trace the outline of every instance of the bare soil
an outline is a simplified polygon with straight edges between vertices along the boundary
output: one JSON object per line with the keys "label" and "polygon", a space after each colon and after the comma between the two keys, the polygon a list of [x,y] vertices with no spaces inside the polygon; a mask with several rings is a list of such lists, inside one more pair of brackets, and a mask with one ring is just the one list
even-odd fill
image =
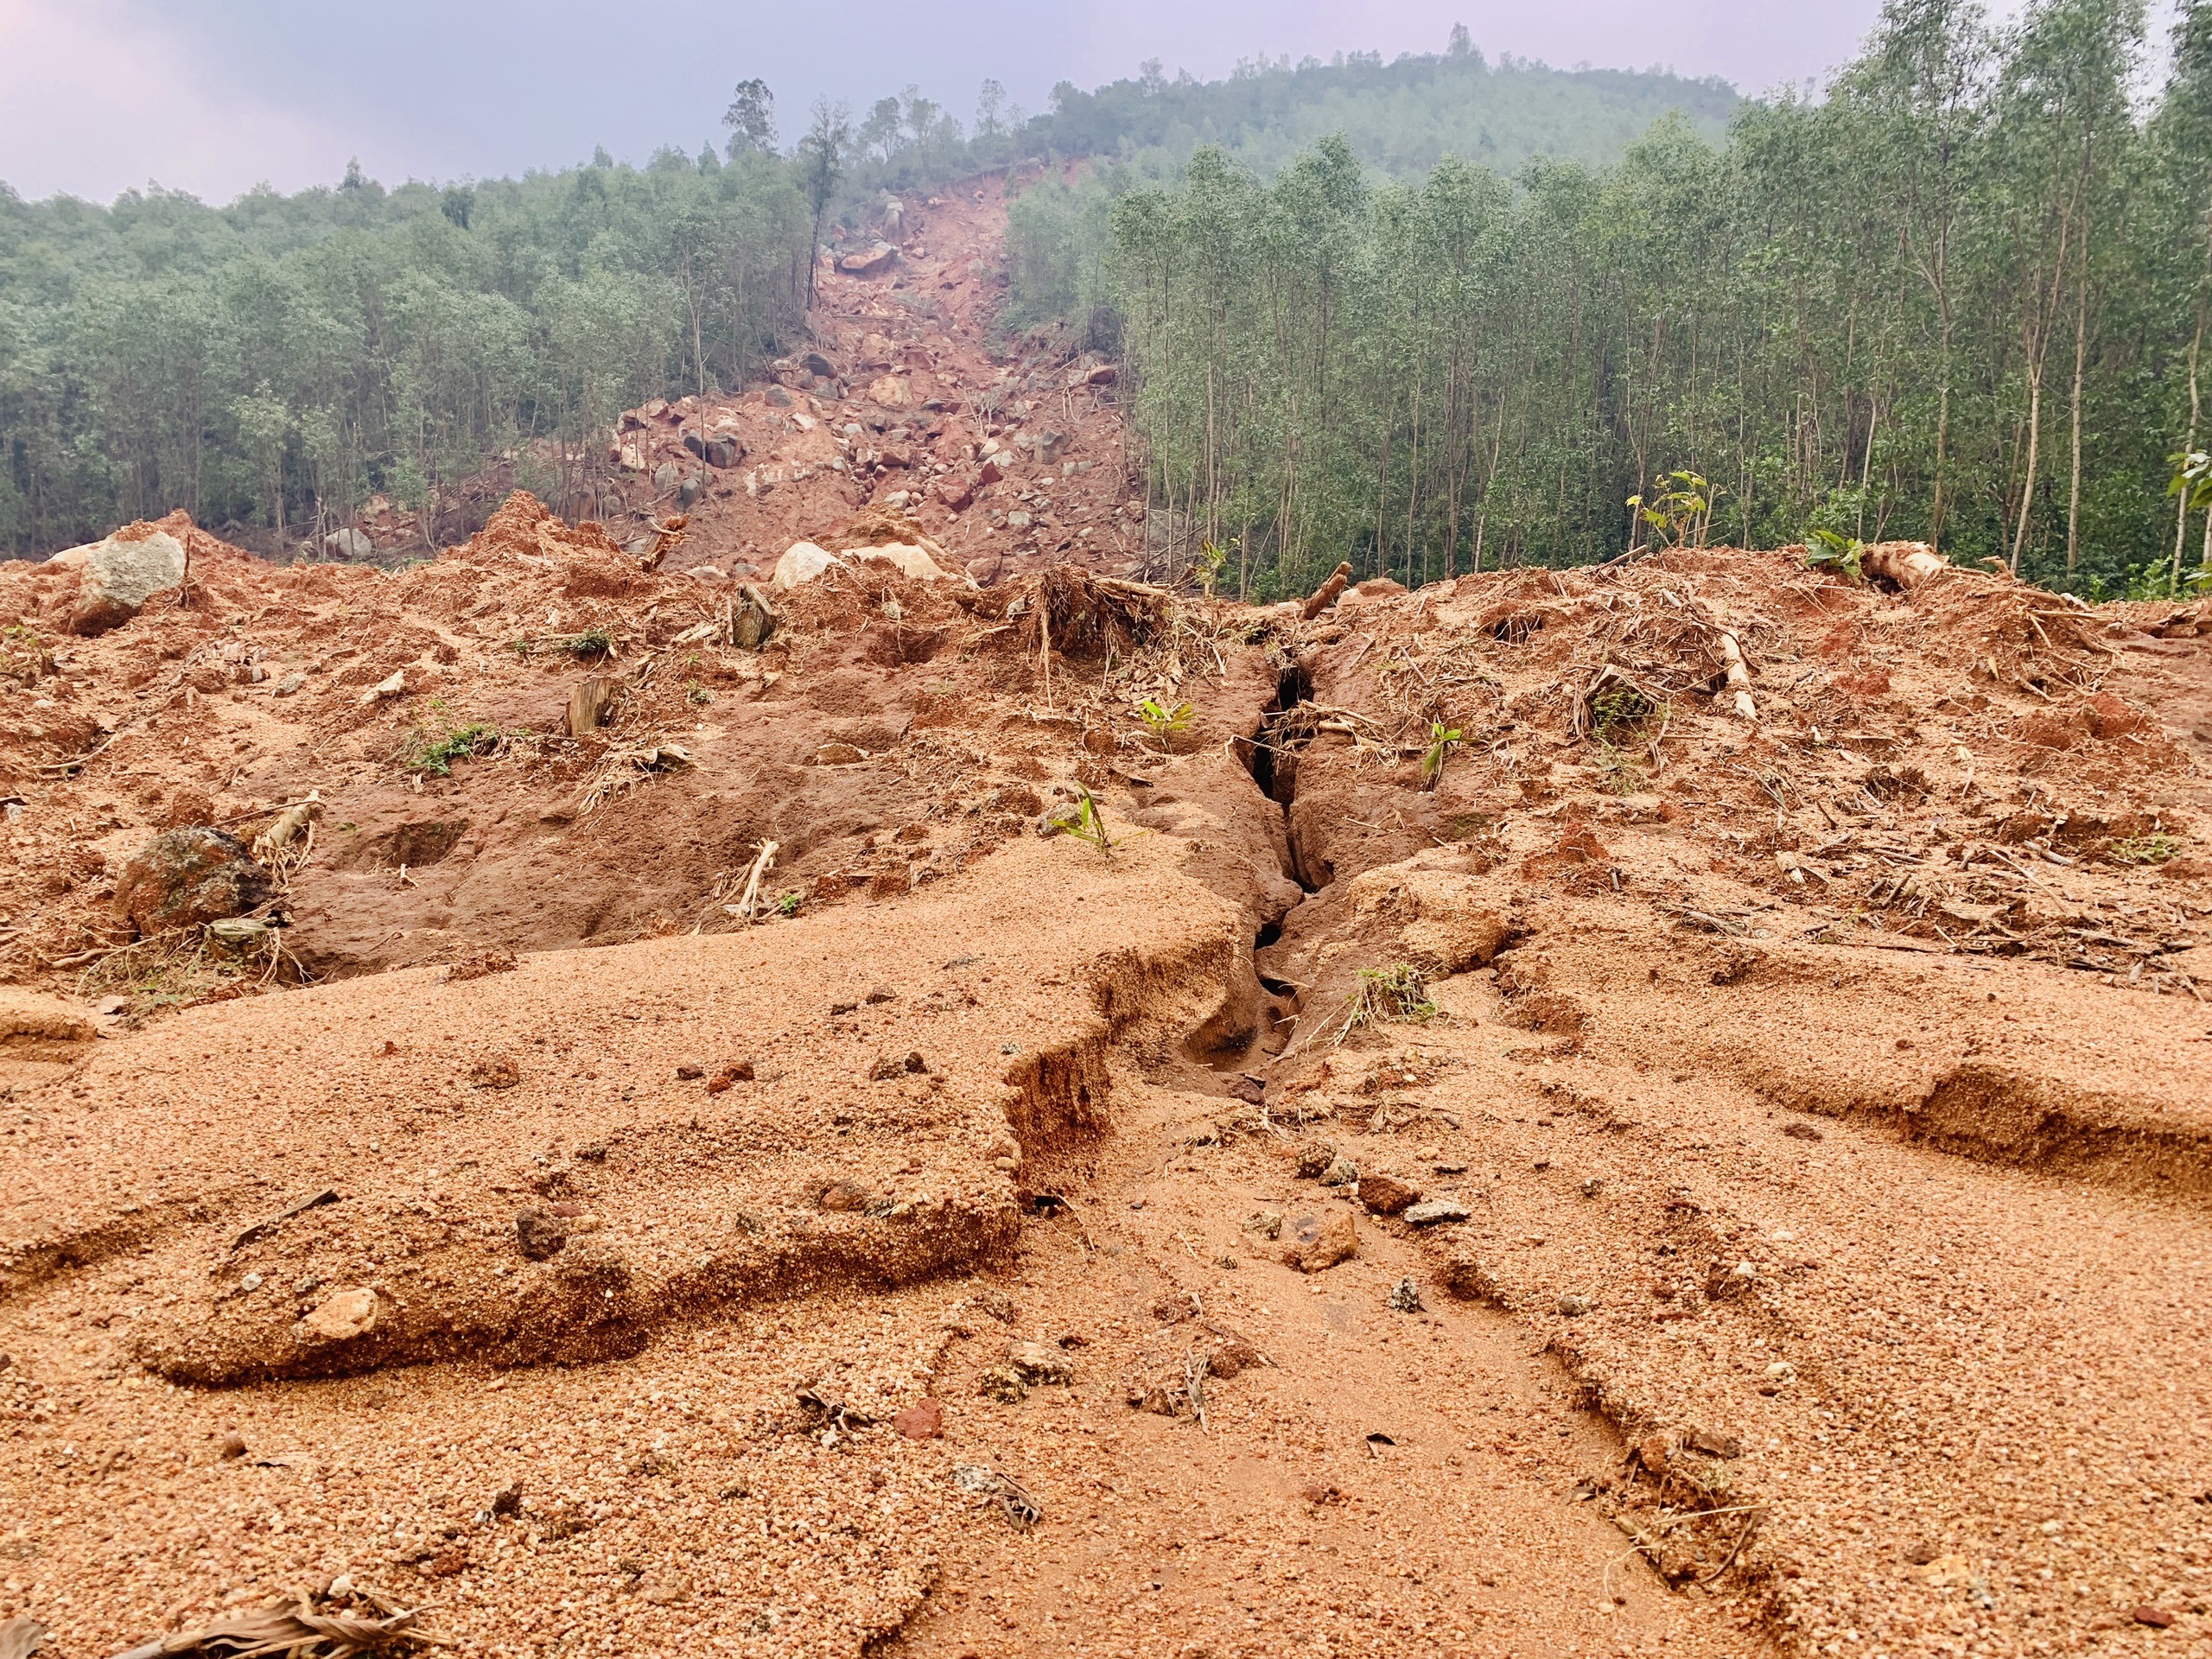
{"label": "bare soil", "polygon": [[[111,1654],[289,1592],[372,1584],[461,1649],[494,1654],[2024,1654],[2212,1649],[2212,1480],[2203,1333],[2212,1322],[2212,1017],[2205,1008],[2212,615],[2142,605],[2088,610],[1967,571],[1900,592],[1808,570],[1796,552],[1665,551],[1595,570],[1487,574],[1412,594],[1370,583],[1309,620],[1106,581],[1046,544],[982,588],[854,567],[788,595],[761,649],[730,643],[733,583],[673,567],[735,558],[704,529],[659,561],[517,497],[468,544],[408,569],[270,569],[192,530],[194,584],[97,639],[59,635],[73,577],[10,567],[0,841],[0,1616],[38,1618],[64,1656]],[[169,825],[219,825],[257,846],[278,895],[240,936],[131,938],[112,901],[124,864]],[[819,518],[741,537],[835,536],[858,499]],[[591,679],[611,718],[571,733],[567,710]],[[1738,713],[1722,635],[1745,659],[1755,718]]]}

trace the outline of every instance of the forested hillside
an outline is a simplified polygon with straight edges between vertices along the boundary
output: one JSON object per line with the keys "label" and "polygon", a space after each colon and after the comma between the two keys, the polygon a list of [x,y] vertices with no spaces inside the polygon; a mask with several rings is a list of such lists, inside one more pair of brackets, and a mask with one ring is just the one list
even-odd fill
{"label": "forested hillside", "polygon": [[257,191],[220,210],[181,195],[131,192],[106,209],[66,199],[28,205],[0,188],[0,550],[46,549],[180,506],[210,523],[238,518],[296,533],[303,518],[334,523],[376,490],[435,519],[452,486],[503,453],[515,457],[518,480],[558,499],[618,410],[660,389],[734,380],[801,315],[811,242],[810,209],[785,162],[741,151],[726,165],[710,151],[695,161],[670,151],[642,170],[605,164],[441,190],[414,183],[390,192],[353,173],[340,186],[285,197]]}
{"label": "forested hillside", "polygon": [[1486,64],[1461,38],[1444,55],[1249,66],[1222,82],[1147,74],[1085,93],[1063,84],[1049,112],[1028,118],[987,80],[971,124],[912,87],[860,111],[821,108],[780,134],[772,89],[747,80],[732,99],[725,152],[663,150],[641,169],[611,162],[441,189],[413,182],[389,191],[361,175],[289,198],[257,191],[224,208],[156,191],[129,193],[108,208],[66,199],[26,204],[0,184],[0,553],[49,550],[177,506],[273,547],[343,522],[364,499],[380,493],[451,535],[464,534],[486,504],[454,497],[493,457],[513,456],[515,478],[565,505],[612,413],[655,394],[736,386],[802,322],[811,215],[867,225],[884,198],[1023,159],[1099,152],[1164,178],[1201,142],[1228,143],[1264,169],[1315,135],[1344,129],[1384,168],[1426,168],[1447,147],[1508,164],[1536,152],[1610,159],[1662,111],[1678,109],[1715,134],[1735,99],[1727,87],[1664,75]]}
{"label": "forested hillside", "polygon": [[1421,181],[1371,188],[1355,147],[1331,138],[1268,181],[1218,150],[1200,150],[1176,187],[1136,186],[1125,173],[1042,188],[1016,205],[1011,239],[1020,315],[1063,315],[1094,338],[1121,336],[1156,505],[1173,509],[1179,535],[1224,550],[1226,581],[1260,594],[1302,588],[1341,559],[1411,582],[1498,562],[1604,559],[1653,536],[1705,535],[1766,545],[1827,531],[1843,539],[1927,537],[1960,559],[1996,558],[2036,579],[2162,591],[2206,550],[2169,481],[2206,438],[2199,374],[2212,267],[2212,3],[2183,6],[2165,81],[2141,107],[2130,96],[2147,46],[2136,0],[2037,0],[2017,27],[1993,34],[1962,0],[1892,0],[1877,35],[1822,101],[1746,105],[1716,147],[1679,122],[1662,125],[1613,168],[1541,161],[1510,179],[1468,160],[1446,159]]}

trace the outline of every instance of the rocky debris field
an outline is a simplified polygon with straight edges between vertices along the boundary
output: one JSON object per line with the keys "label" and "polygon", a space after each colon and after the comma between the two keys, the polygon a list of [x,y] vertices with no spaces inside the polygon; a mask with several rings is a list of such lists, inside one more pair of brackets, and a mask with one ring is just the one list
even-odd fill
{"label": "rocky debris field", "polygon": [[[1147,563],[1142,489],[1124,461],[1114,365],[1044,332],[1027,336],[1001,325],[1007,178],[992,175],[906,208],[887,231],[898,238],[821,265],[810,345],[770,364],[761,381],[736,395],[657,399],[622,415],[603,453],[588,457],[588,509],[625,547],[706,582],[765,577],[781,552],[871,505],[907,515],[986,583],[1063,560],[1121,573]],[[343,560],[390,559],[425,551],[417,519],[379,496],[365,506],[360,524],[332,533],[325,550]],[[461,486],[462,497],[495,501],[510,465]]]}
{"label": "rocky debris field", "polygon": [[2212,613],[2138,604],[2088,607],[1891,547],[1856,582],[1791,551],[1662,551],[1601,569],[1351,585],[1268,609],[1179,595],[1074,561],[966,562],[966,521],[889,493],[782,529],[716,579],[679,568],[695,543],[639,547],[515,495],[469,543],[404,569],[259,564],[175,517],[44,565],[0,567],[0,1641],[66,1655],[224,1650],[226,1628],[501,1654],[2148,1654],[2212,1649],[2212,1457],[2207,1410]]}

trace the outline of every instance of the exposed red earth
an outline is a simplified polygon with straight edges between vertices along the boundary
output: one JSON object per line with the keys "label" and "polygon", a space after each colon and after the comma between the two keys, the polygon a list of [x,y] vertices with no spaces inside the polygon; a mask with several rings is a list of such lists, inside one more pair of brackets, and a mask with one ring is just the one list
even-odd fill
{"label": "exposed red earth", "polygon": [[[2205,1005],[2212,619],[2202,607],[2094,607],[1885,549],[1857,582],[1783,552],[1669,551],[1594,569],[1355,586],[1320,609],[1240,607],[1135,583],[1109,408],[1082,413],[1046,512],[995,532],[937,491],[974,431],[985,292],[945,288],[944,256],[987,245],[991,201],[940,204],[884,276],[829,278],[832,311],[938,296],[901,379],[950,407],[912,518],[889,497],[926,462],[745,486],[870,398],[734,402],[744,463],[719,468],[672,548],[512,499],[469,543],[404,569],[260,564],[175,519],[48,567],[0,566],[0,1620],[35,1618],[73,1656],[307,1608],[493,1654],[2035,1654],[2211,1649],[2212,1464],[2203,1332],[2212,1326],[2212,1013]],[[95,615],[96,586],[169,556],[188,577]],[[627,427],[630,443],[711,442],[721,407]],[[838,556],[818,577],[766,592],[796,540]],[[869,551],[905,536],[953,575],[917,580]]]}

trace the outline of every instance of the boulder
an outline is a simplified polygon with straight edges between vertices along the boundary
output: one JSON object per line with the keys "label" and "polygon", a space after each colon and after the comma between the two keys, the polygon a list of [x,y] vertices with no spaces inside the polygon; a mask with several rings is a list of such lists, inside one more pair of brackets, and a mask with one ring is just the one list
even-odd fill
{"label": "boulder", "polygon": [[888,243],[878,241],[868,251],[845,255],[836,262],[836,270],[846,275],[865,277],[879,275],[888,270],[898,260],[898,250]]}
{"label": "boulder", "polygon": [[958,474],[947,474],[936,480],[931,487],[938,501],[951,512],[964,511],[973,502],[974,486],[969,480]]}
{"label": "boulder", "polygon": [[804,583],[819,578],[829,568],[843,566],[843,562],[825,550],[810,542],[804,541],[794,543],[779,560],[770,578],[770,594],[785,594]]}
{"label": "boulder", "polygon": [[744,445],[734,436],[723,435],[708,438],[704,448],[704,458],[709,466],[718,468],[735,467],[744,458],[747,452]]}
{"label": "boulder", "polygon": [[169,830],[151,842],[126,864],[118,880],[114,902],[118,914],[144,937],[243,915],[267,902],[273,893],[268,877],[239,839],[224,831],[202,825]]}
{"label": "boulder", "polygon": [[694,430],[685,430],[682,435],[682,441],[686,449],[696,457],[704,460],[706,440],[702,435]]}
{"label": "boulder", "polygon": [[808,372],[819,378],[835,378],[836,372],[833,365],[819,353],[809,353],[801,360],[801,365]]}
{"label": "boulder", "polygon": [[156,531],[124,541],[120,532],[86,550],[78,601],[68,620],[69,631],[79,635],[98,635],[129,621],[154,594],[181,587],[186,575],[188,556],[183,542],[165,531]]}
{"label": "boulder", "polygon": [[370,558],[375,551],[374,543],[364,531],[350,527],[342,527],[326,535],[323,540],[324,550],[332,557],[346,560],[358,560]]}
{"label": "boulder", "polygon": [[905,408],[909,406],[911,400],[908,384],[906,378],[897,374],[887,373],[871,381],[861,395],[867,401],[884,408]]}

